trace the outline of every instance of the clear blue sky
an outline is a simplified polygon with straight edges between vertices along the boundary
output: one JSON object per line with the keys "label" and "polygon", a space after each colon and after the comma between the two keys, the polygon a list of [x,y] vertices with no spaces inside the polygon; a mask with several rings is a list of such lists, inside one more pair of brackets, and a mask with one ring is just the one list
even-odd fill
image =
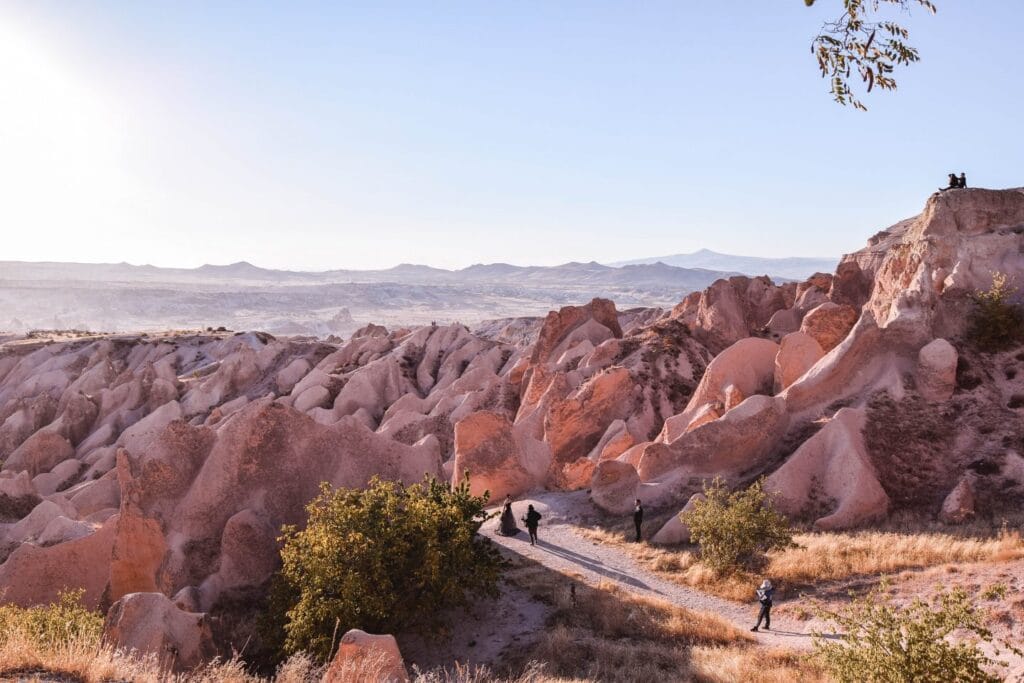
{"label": "clear blue sky", "polygon": [[801,0],[605,2],[183,2],[0,0],[0,223],[5,237],[0,259],[110,261],[188,266],[242,260],[282,268],[385,267],[406,261],[449,267],[498,261],[526,264],[616,260],[709,248],[748,255],[835,255],[861,247],[875,231],[917,212],[948,171],[966,171],[972,186],[1024,186],[1024,138],[1021,134],[1024,2],[940,0],[936,17],[919,10],[904,19],[924,61],[899,74],[900,91],[867,97],[868,113],[833,105],[808,50],[822,19],[838,14],[839,0],[821,0],[809,10]]}

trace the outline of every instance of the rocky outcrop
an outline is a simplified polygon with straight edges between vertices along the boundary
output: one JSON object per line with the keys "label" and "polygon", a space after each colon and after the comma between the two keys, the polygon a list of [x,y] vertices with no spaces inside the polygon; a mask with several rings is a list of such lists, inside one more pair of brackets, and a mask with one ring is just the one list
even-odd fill
{"label": "rocky outcrop", "polygon": [[766,480],[766,489],[773,495],[775,508],[790,516],[811,516],[817,529],[839,529],[852,527],[885,516],[889,508],[889,498],[882,487],[866,450],[863,437],[865,415],[863,410],[843,408],[824,427],[808,440],[775,472]]}
{"label": "rocky outcrop", "polygon": [[540,477],[525,466],[513,432],[512,423],[504,416],[490,411],[479,411],[464,418],[455,425],[454,483],[458,483],[469,477],[471,494],[478,495],[489,492],[492,500],[500,500],[507,495],[517,496],[540,484]]}
{"label": "rocky outcrop", "polygon": [[631,464],[614,460],[606,460],[599,463],[594,471],[591,483],[591,498],[596,505],[607,512],[618,515],[625,514],[633,508],[640,483],[640,478],[636,470]]}
{"label": "rocky outcrop", "polygon": [[402,656],[394,637],[390,635],[373,635],[357,629],[353,629],[345,633],[340,640],[338,650],[323,676],[322,683],[405,683],[409,680]]}
{"label": "rocky outcrop", "polygon": [[976,504],[974,486],[971,476],[964,476],[944,500],[938,518],[946,524],[960,524],[974,516]]}
{"label": "rocky outcrop", "polygon": [[814,339],[825,353],[834,348],[848,335],[858,317],[858,311],[853,306],[836,304],[831,302],[825,302],[813,309],[804,316],[800,329],[802,333]]}
{"label": "rocky outcrop", "polygon": [[918,391],[926,400],[935,401],[943,401],[949,399],[953,394],[956,384],[956,372],[958,357],[956,349],[947,341],[943,339],[936,339],[921,348],[918,354],[916,373]]}
{"label": "rocky outcrop", "polygon": [[186,672],[196,668],[211,660],[219,654],[215,645],[209,617],[205,614],[187,612],[180,609],[162,593],[129,593],[113,604],[106,616],[103,632],[104,640],[115,647],[142,655],[154,656],[163,670]]}

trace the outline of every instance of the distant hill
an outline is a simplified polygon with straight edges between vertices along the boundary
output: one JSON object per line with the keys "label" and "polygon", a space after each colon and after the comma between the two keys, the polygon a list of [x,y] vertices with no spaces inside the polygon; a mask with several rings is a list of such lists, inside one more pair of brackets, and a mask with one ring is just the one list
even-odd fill
{"label": "distant hill", "polygon": [[542,315],[563,305],[585,303],[596,296],[611,298],[621,307],[671,307],[691,292],[704,289],[717,279],[740,273],[702,268],[684,268],[658,263],[614,267],[593,262],[572,262],[555,266],[519,266],[501,263],[475,265],[459,270],[446,270],[412,263],[379,270],[336,270],[312,272],[267,269],[245,262],[185,269],[123,263],[100,264],[0,261],[0,330],[15,331],[70,328],[113,331],[226,326],[236,329],[261,329],[275,333],[344,334],[370,321],[395,325],[453,321],[473,323],[486,319]]}
{"label": "distant hill", "polygon": [[796,280],[802,280],[816,272],[833,272],[839,260],[838,258],[797,257],[774,258],[732,255],[719,253],[706,249],[702,249],[692,253],[671,255],[639,259],[610,263],[612,267],[660,263],[675,267],[691,269],[698,268],[719,271],[731,271],[753,276],[760,275],[767,275],[777,278]]}

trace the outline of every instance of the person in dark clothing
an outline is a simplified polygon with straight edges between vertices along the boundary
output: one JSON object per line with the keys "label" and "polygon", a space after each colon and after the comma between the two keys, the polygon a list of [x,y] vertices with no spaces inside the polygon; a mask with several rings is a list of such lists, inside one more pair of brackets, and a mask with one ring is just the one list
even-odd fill
{"label": "person in dark clothing", "polygon": [[529,504],[527,513],[522,519],[529,533],[531,545],[535,545],[538,539],[537,535],[538,525],[542,517],[534,508],[532,504]]}
{"label": "person in dark clothing", "polygon": [[515,536],[519,531],[512,510],[512,501],[511,496],[506,496],[500,517],[500,528],[499,533],[505,536]]}
{"label": "person in dark clothing", "polygon": [[939,188],[941,192],[949,189],[956,189],[960,187],[959,180],[955,173],[948,173],[948,179],[949,183],[948,187]]}
{"label": "person in dark clothing", "polygon": [[757,633],[763,620],[765,630],[770,630],[770,612],[772,605],[772,598],[774,590],[770,581],[765,579],[756,592],[758,600],[760,604],[760,611],[755,626],[750,630]]}
{"label": "person in dark clothing", "polygon": [[964,172],[961,172],[958,181],[958,187],[962,189],[966,188],[967,186],[966,176]]}
{"label": "person in dark clothing", "polygon": [[643,518],[643,508],[640,499],[636,499],[635,506],[633,514],[633,518],[636,531],[636,542],[640,542],[641,538],[641,529]]}

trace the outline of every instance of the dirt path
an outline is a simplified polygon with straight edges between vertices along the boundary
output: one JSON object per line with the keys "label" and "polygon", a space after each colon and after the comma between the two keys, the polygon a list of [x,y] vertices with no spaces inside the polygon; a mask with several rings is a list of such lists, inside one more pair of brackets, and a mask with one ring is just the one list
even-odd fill
{"label": "dirt path", "polygon": [[[534,498],[514,502],[513,508],[518,519],[525,513],[527,505],[532,503],[543,516],[538,546],[531,546],[525,530],[513,537],[506,537],[497,533],[497,519],[487,523],[483,531],[507,552],[528,558],[561,573],[578,576],[580,580],[592,585],[606,580],[637,594],[662,599],[684,608],[718,614],[741,628],[751,628],[757,616],[757,605],[753,599],[746,606],[665,580],[639,565],[630,555],[619,548],[585,538],[576,532],[571,524],[580,514],[580,500],[578,494],[543,494]],[[798,649],[811,648],[810,622],[773,615],[772,631],[757,633],[761,644]],[[785,605],[787,601],[776,601],[775,608]]]}

